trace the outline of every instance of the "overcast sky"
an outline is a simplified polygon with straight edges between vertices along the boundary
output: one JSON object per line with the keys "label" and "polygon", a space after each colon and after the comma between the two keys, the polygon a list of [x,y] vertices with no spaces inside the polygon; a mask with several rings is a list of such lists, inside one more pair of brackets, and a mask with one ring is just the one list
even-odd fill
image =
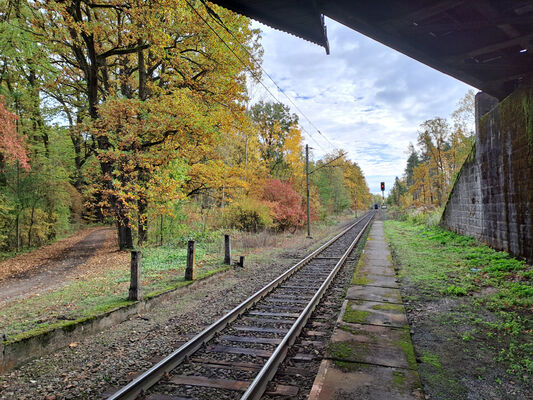
{"label": "overcast sky", "polygon": [[[371,192],[380,194],[379,181],[385,181],[387,192],[393,183],[395,176],[401,176],[405,168],[407,156],[406,152],[409,142],[416,143],[417,129],[422,122],[438,116],[448,118],[458,102],[471,87],[368,38],[330,19],[326,19],[331,54],[327,56],[323,48],[256,22],[252,25],[262,30],[262,43],[264,50],[263,67],[285,93],[291,97],[296,104],[329,141],[320,136],[301,114],[300,123],[313,137],[305,136],[306,141],[313,149],[313,158],[317,159],[336,148],[346,151],[350,159],[356,161],[362,169]],[[272,82],[265,76],[262,80],[282,102],[290,106],[293,112],[299,114],[283,94],[279,93]],[[253,100],[273,101],[272,97],[260,86],[256,85],[252,90]]]}

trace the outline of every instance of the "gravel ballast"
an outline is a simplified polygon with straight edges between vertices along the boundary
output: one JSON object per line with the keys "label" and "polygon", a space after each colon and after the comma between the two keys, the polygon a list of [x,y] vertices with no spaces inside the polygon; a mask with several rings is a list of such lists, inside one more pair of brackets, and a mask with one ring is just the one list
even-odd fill
{"label": "gravel ballast", "polygon": [[[283,272],[295,263],[295,258],[285,258],[282,253],[270,262],[250,263],[243,269],[239,268],[233,269],[187,287],[178,289],[164,302],[148,314],[139,315],[114,327],[70,346],[53,354],[32,361],[15,370],[6,373],[0,377],[0,399],[100,399],[106,391],[124,385],[137,375],[174,350],[187,340]],[[300,258],[318,245],[314,242],[307,248],[291,249],[291,257],[297,254]],[[342,228],[342,224],[331,229],[330,237]]]}

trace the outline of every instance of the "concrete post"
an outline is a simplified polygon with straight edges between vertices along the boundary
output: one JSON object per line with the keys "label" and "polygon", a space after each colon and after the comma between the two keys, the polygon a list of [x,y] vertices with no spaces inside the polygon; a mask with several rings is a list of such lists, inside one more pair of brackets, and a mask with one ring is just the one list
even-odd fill
{"label": "concrete post", "polygon": [[190,240],[189,242],[188,240],[187,251],[187,263],[185,271],[185,280],[195,280],[196,276],[196,272],[194,267],[195,261],[195,242],[194,240]]}
{"label": "concrete post", "polygon": [[225,249],[224,264],[229,265],[231,264],[231,250],[230,235],[226,234],[224,235]]}
{"label": "concrete post", "polygon": [[141,251],[137,250],[131,250],[131,267],[130,284],[128,300],[140,301],[143,298],[142,293],[141,275],[142,263],[142,255]]}

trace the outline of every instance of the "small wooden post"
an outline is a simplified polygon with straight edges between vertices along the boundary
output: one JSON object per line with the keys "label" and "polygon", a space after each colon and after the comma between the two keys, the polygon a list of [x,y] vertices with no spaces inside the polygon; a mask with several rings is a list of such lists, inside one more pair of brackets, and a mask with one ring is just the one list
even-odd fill
{"label": "small wooden post", "polygon": [[185,280],[195,280],[196,274],[194,266],[195,262],[195,242],[194,240],[190,240],[188,241],[187,250],[187,263],[185,271]]}
{"label": "small wooden post", "polygon": [[131,250],[131,271],[130,282],[129,295],[128,299],[138,301],[142,300],[142,287],[141,280],[142,258],[142,254],[140,250]]}
{"label": "small wooden post", "polygon": [[225,249],[224,264],[229,265],[231,265],[231,250],[230,237],[229,233],[224,235]]}
{"label": "small wooden post", "polygon": [[240,256],[239,264],[238,265],[243,268],[244,266],[244,262],[245,256]]}

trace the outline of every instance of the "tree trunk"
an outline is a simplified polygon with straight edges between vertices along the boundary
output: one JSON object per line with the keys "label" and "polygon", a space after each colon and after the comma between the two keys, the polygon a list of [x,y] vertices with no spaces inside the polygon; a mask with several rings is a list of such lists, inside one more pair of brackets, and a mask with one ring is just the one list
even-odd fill
{"label": "tree trunk", "polygon": [[132,230],[128,223],[129,221],[125,218],[118,220],[117,225],[119,244],[119,249],[124,250],[133,249],[133,239]]}
{"label": "tree trunk", "polygon": [[31,216],[30,223],[28,231],[28,247],[31,247],[31,239],[32,231],[34,223],[34,218],[35,206],[32,206]]}
{"label": "tree trunk", "polygon": [[147,204],[145,200],[141,198],[138,202],[138,246],[142,246],[148,235],[147,214]]}

